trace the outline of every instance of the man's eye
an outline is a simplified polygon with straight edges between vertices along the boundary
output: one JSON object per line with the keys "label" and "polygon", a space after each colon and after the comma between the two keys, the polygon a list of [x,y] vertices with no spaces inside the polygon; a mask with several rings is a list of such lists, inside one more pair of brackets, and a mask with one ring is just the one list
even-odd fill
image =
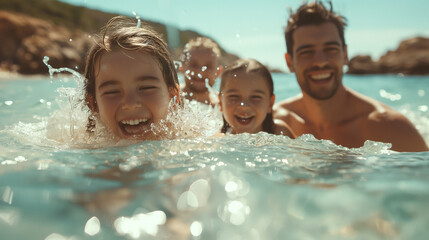
{"label": "man's eye", "polygon": [[302,55],[306,56],[304,55],[309,55],[313,52],[309,50],[305,51],[303,51],[299,52],[299,55],[304,56]]}
{"label": "man's eye", "polygon": [[326,51],[331,52],[337,52],[338,50],[338,48],[327,48]]}

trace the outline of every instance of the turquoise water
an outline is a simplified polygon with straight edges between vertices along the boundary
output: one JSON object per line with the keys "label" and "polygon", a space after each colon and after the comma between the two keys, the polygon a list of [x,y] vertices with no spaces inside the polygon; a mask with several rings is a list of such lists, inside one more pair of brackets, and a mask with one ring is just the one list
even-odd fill
{"label": "turquoise water", "polygon": [[[285,137],[265,134],[228,136],[224,138],[209,138],[210,126],[199,136],[174,140],[150,141],[134,144],[88,143],[79,136],[86,113],[72,103],[76,84],[72,78],[40,78],[0,80],[0,227],[1,239],[238,239],[427,239],[429,222],[429,152],[415,153],[397,153],[389,150],[389,144],[369,142],[362,148],[349,149],[306,135],[294,140]],[[429,77],[373,76],[345,76],[345,84],[358,91],[386,103],[404,114],[416,125],[427,141],[429,140]],[[300,92],[292,75],[274,74],[277,99],[284,99]],[[193,114],[208,114],[190,109],[185,115],[184,124],[198,124],[216,126]]]}

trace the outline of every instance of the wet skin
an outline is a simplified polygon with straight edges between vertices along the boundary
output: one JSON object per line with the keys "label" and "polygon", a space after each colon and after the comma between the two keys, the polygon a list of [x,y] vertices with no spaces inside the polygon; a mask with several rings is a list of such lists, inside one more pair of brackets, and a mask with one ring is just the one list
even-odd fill
{"label": "wet skin", "polygon": [[188,94],[185,96],[189,99],[193,99],[205,103],[210,103],[213,101],[210,97],[209,92],[206,85],[206,78],[210,87],[214,85],[216,78],[219,76],[221,69],[218,65],[218,58],[215,53],[211,49],[202,47],[198,47],[190,50],[187,55],[189,57],[184,62],[183,68],[181,70],[185,77],[185,81],[186,85],[183,91]]}
{"label": "wet skin", "polygon": [[96,87],[96,102],[100,119],[118,139],[137,139],[142,140],[159,138],[151,130],[151,124],[156,123],[165,118],[168,112],[169,101],[174,94],[167,86],[158,62],[150,55],[136,51],[117,50],[105,53],[101,56],[97,64],[95,83]]}
{"label": "wet skin", "polygon": [[274,103],[274,96],[271,96],[266,80],[260,75],[239,71],[234,75],[228,76],[224,79],[225,83],[222,89],[219,97],[220,101],[221,110],[226,121],[231,125],[233,130],[232,133],[256,133],[262,130],[262,124],[267,114],[272,112],[272,107]]}
{"label": "wet skin", "polygon": [[392,143],[392,149],[398,151],[429,151],[423,138],[414,126],[406,117],[385,105],[375,100],[344,87],[342,83],[342,66],[347,63],[347,47],[342,45],[338,31],[333,23],[327,23],[299,27],[293,34],[294,45],[292,53],[286,54],[286,61],[289,68],[295,74],[302,91],[301,95],[279,102],[274,107],[274,117],[283,121],[291,127],[297,136],[304,134],[312,134],[319,139],[328,139],[339,145],[351,148],[360,147],[368,140]]}

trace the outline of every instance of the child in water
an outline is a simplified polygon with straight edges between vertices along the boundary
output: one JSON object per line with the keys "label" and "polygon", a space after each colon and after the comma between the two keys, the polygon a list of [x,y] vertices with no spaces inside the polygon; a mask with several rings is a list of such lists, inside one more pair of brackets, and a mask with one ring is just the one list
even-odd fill
{"label": "child in water", "polygon": [[204,37],[199,37],[189,41],[185,46],[182,57],[182,65],[181,71],[184,75],[186,85],[182,88],[186,99],[193,100],[213,106],[218,103],[217,94],[210,93],[206,85],[206,81],[211,88],[214,84],[216,79],[220,74],[222,70],[221,66],[219,64],[219,59],[221,55],[221,52],[217,44],[211,39]]}
{"label": "child in water", "polygon": [[221,130],[222,133],[230,133],[234,134],[243,133],[256,133],[263,131],[268,133],[285,135],[294,138],[294,134],[290,129],[288,125],[281,121],[273,121],[272,108],[275,101],[275,96],[273,92],[273,81],[270,72],[264,65],[253,59],[241,59],[236,61],[226,68],[222,74],[221,79],[219,98],[220,102],[220,106],[224,119],[224,124]]}
{"label": "child in water", "polygon": [[180,104],[178,81],[176,70],[166,44],[156,32],[146,26],[139,27],[136,22],[122,17],[115,17],[110,20],[102,31],[101,36],[90,50],[87,59],[85,73],[85,102],[91,111],[87,128],[89,132],[94,131],[96,120],[104,124],[117,139],[154,140],[162,137],[152,131],[153,124],[158,124],[165,119],[170,109],[169,104],[173,98],[176,104]]}

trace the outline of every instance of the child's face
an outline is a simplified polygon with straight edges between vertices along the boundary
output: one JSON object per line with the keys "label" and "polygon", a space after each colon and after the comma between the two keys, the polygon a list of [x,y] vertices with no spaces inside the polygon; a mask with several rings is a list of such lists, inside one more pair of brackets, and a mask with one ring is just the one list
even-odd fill
{"label": "child's face", "polygon": [[171,96],[158,62],[150,55],[136,51],[117,50],[103,54],[99,59],[95,71],[96,75],[95,82],[96,102],[100,119],[111,131],[117,137],[123,139],[155,139],[156,137],[151,130],[151,124],[156,123],[165,118],[168,112],[168,107]]}
{"label": "child's face", "polygon": [[221,110],[226,121],[230,124],[233,129],[232,133],[256,133],[262,130],[262,124],[267,114],[272,112],[272,105],[273,107],[275,97],[270,95],[269,87],[264,78],[258,74],[246,73],[242,71],[235,73],[236,77],[232,74],[223,79],[226,81],[222,89],[219,97],[220,101]]}
{"label": "child's face", "polygon": [[205,85],[205,79],[207,78],[210,86],[213,86],[216,79],[220,71],[218,67],[218,62],[216,54],[212,50],[212,49],[200,47],[196,47],[189,51],[189,59],[185,60],[183,71],[185,78],[186,86],[195,92],[201,92],[208,91]]}

